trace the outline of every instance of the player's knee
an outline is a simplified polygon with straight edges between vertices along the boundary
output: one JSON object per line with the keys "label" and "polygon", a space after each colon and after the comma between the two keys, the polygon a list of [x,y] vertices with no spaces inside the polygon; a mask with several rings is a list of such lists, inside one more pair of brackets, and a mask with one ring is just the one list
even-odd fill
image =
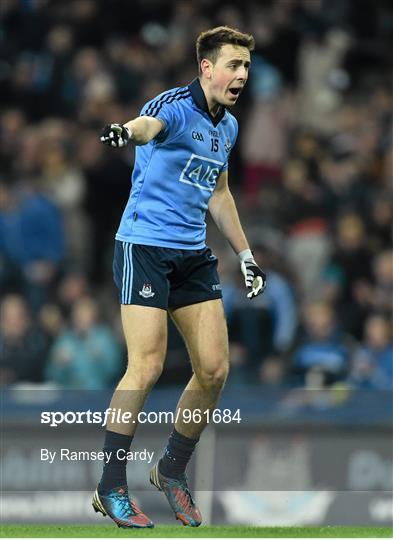
{"label": "player's knee", "polygon": [[164,362],[161,355],[150,354],[142,359],[141,361],[130,361],[126,372],[125,377],[130,377],[139,389],[147,389],[151,387],[156,383],[162,372]]}
{"label": "player's knee", "polygon": [[200,372],[198,377],[199,381],[204,388],[211,390],[215,389],[220,390],[224,386],[228,373],[229,369],[229,365],[227,362],[223,362],[218,365],[214,367],[210,368],[204,369]]}

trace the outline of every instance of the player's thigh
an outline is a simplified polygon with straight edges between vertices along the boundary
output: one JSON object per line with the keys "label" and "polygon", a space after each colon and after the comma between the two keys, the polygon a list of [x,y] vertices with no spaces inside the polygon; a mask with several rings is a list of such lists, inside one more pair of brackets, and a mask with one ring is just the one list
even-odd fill
{"label": "player's thigh", "polygon": [[171,316],[184,339],[189,352],[193,368],[196,375],[222,372],[226,372],[228,368],[228,335],[222,300],[220,299],[215,299],[178,308],[169,312]]}
{"label": "player's thigh", "polygon": [[127,346],[129,367],[133,368],[137,367],[142,369],[147,365],[159,367],[163,365],[165,359],[167,343],[167,313],[164,309],[134,305],[121,305],[121,316],[124,334]]}
{"label": "player's thigh", "polygon": [[140,366],[141,370],[145,370],[149,367],[161,365],[165,358],[167,338],[167,312],[169,285],[167,277],[169,269],[168,257],[165,250],[152,246],[148,246],[116,241],[113,265],[114,281],[118,288],[123,328],[128,350],[129,367]]}

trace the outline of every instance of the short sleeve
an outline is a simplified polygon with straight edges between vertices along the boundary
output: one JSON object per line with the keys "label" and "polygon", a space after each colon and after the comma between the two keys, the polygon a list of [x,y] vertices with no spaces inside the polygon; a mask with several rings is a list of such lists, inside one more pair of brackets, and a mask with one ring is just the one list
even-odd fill
{"label": "short sleeve", "polygon": [[140,116],[150,116],[161,120],[164,126],[161,132],[156,137],[156,141],[161,142],[172,137],[184,129],[185,122],[183,109],[180,105],[180,100],[182,94],[178,92],[161,95],[147,103],[142,109]]}

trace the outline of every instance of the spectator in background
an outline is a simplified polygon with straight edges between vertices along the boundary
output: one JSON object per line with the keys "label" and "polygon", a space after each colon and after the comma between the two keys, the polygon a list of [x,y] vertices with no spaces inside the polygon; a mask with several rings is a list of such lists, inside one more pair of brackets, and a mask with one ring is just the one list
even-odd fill
{"label": "spectator in background", "polygon": [[393,313],[393,249],[388,249],[376,255],[373,261],[373,266],[375,281],[370,297],[371,306],[377,311],[384,314],[388,317],[392,317]]}
{"label": "spectator in background", "polygon": [[39,327],[34,324],[25,301],[20,295],[9,295],[4,297],[0,307],[0,386],[8,385],[12,383],[23,382],[41,382],[43,378],[43,373],[47,356],[47,342]]}
{"label": "spectator in background", "polygon": [[4,174],[9,174],[12,170],[15,158],[15,150],[19,147],[21,134],[27,127],[27,121],[21,109],[19,108],[7,109],[0,117],[0,159],[1,169]]}
{"label": "spectator in background", "polygon": [[92,297],[84,297],[76,301],[72,311],[71,326],[60,334],[55,341],[50,354],[50,358],[46,373],[48,379],[62,387],[72,389],[87,389],[96,390],[110,388],[114,381],[119,376],[122,366],[122,362],[119,345],[112,331],[109,327],[98,322],[98,306]]}
{"label": "spectator in background", "polygon": [[62,314],[59,306],[56,302],[44,304],[40,310],[38,316],[39,323],[42,330],[46,338],[49,348],[51,347],[54,341],[60,333],[64,330],[65,324],[65,319]]}
{"label": "spectator in background", "polygon": [[287,256],[295,272],[300,291],[303,297],[309,298],[315,293],[321,270],[329,255],[331,248],[331,239],[329,233],[321,191],[310,176],[306,164],[303,160],[293,159],[286,163],[284,174],[284,184],[285,188],[280,199],[280,211],[287,235]]}
{"label": "spectator in background", "polygon": [[113,78],[109,72],[104,68],[102,56],[99,54],[98,50],[91,47],[87,47],[78,51],[74,58],[70,68],[65,79],[63,89],[62,87],[63,97],[71,114],[77,112],[78,105],[89,97],[97,96],[97,90],[101,96],[111,100],[114,97],[115,89]]}
{"label": "spectator in background", "polygon": [[367,312],[359,304],[356,297],[356,290],[360,287],[371,283],[371,267],[372,253],[368,247],[365,227],[362,219],[358,214],[353,212],[344,214],[339,218],[336,228],[336,245],[329,261],[322,272],[322,289],[326,301],[334,303],[338,313],[340,323],[345,331],[360,339],[363,329],[364,320]]}
{"label": "spectator in background", "polygon": [[391,321],[382,315],[371,315],[365,322],[363,343],[358,349],[353,356],[351,364],[351,368],[348,381],[357,388],[366,389],[393,389],[393,343],[392,336]]}
{"label": "spectator in background", "polygon": [[372,199],[368,214],[367,230],[370,240],[370,244],[374,252],[385,250],[390,248],[393,244],[393,229],[392,225],[393,221],[393,194],[388,191],[379,190]]}
{"label": "spectator in background", "polygon": [[282,164],[285,160],[287,149],[287,139],[286,132],[290,128],[291,102],[291,95],[283,93],[281,77],[277,69],[255,53],[253,57],[253,68],[251,78],[251,105],[247,115],[241,141],[241,149],[244,162],[244,185],[246,202],[249,207],[255,207],[258,203],[258,191],[267,184],[276,183],[281,181]]}
{"label": "spectator in background", "polygon": [[72,148],[68,140],[66,126],[60,122],[51,120],[44,123],[40,131],[40,170],[39,183],[41,191],[60,209],[64,225],[65,241],[65,251],[67,258],[74,266],[86,270],[90,260],[90,250],[91,240],[90,227],[83,206],[86,190],[86,180],[80,168],[75,164],[71,154]]}
{"label": "spectator in background", "polygon": [[334,152],[329,150],[321,162],[321,176],[322,183],[321,187],[325,214],[332,225],[343,211],[355,210],[357,212],[362,211],[367,204],[368,193],[367,192],[367,185],[359,173],[358,163],[353,155],[341,154],[336,155]]}
{"label": "spectator in background", "polygon": [[60,262],[64,255],[64,240],[61,216],[57,207],[53,204],[41,193],[35,189],[33,183],[25,184],[17,190],[2,182],[0,186],[0,255],[3,260],[17,267],[21,277],[20,290],[24,292],[32,309],[36,311],[41,307],[49,295],[56,279]]}
{"label": "spectator in background", "polygon": [[22,131],[18,139],[15,141],[15,145],[13,149],[13,158],[10,173],[12,178],[25,179],[36,178],[40,171],[40,129],[38,125],[28,124]]}
{"label": "spectator in background", "polygon": [[[300,125],[315,129],[317,133],[324,134],[332,132],[335,128],[337,120],[337,116],[341,103],[341,92],[348,84],[348,77],[340,68],[344,55],[350,46],[350,39],[348,34],[336,28],[324,33],[323,28],[315,26],[309,29],[305,38],[300,46],[298,62],[299,70],[299,76],[297,122]],[[314,1],[307,4],[312,5]]]}
{"label": "spectator in background", "polygon": [[260,366],[259,371],[259,382],[266,388],[282,388],[286,386],[288,381],[287,374],[287,364],[286,359],[282,356],[276,354],[272,354],[263,361]]}
{"label": "spectator in background", "polygon": [[70,318],[73,307],[76,303],[79,300],[86,296],[89,296],[90,290],[86,275],[78,271],[70,271],[62,276],[57,289],[57,302],[64,316],[68,319]]}
{"label": "spectator in background", "polygon": [[72,57],[73,50],[75,45],[73,31],[69,25],[60,23],[51,28],[46,37],[46,46],[44,50],[40,55],[41,70],[43,74],[43,88],[47,102],[47,109],[46,114],[52,116],[60,111],[62,116],[67,112],[62,94],[62,90],[66,81],[65,74]]}
{"label": "spectator in background", "polygon": [[292,362],[293,372],[297,380],[310,387],[329,385],[333,383],[344,379],[349,368],[349,360],[353,344],[341,331],[334,318],[334,311],[328,303],[315,302],[306,306],[304,310],[302,334],[292,356]]}
{"label": "spectator in background", "polygon": [[393,249],[388,249],[375,255],[371,262],[372,270],[372,274],[371,282],[362,281],[353,285],[354,295],[357,303],[358,309],[361,309],[364,317],[369,313],[374,313],[381,314],[389,318],[393,317]]}

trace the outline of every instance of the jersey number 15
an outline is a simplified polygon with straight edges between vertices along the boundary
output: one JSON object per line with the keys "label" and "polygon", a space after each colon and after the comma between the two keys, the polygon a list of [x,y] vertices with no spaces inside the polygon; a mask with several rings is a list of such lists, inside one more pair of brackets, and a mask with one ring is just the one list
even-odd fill
{"label": "jersey number 15", "polygon": [[218,152],[219,146],[219,139],[215,138],[211,138],[211,151]]}

